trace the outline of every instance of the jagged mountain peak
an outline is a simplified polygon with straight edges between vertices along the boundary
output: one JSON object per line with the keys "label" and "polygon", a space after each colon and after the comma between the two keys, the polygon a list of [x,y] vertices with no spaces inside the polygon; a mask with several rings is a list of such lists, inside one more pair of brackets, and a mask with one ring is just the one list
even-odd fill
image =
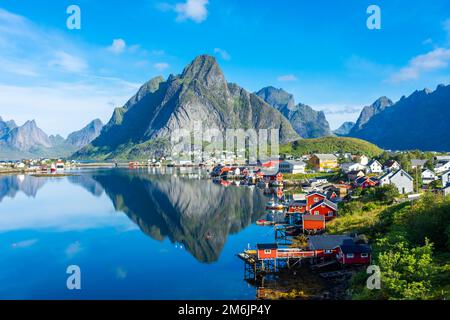
{"label": "jagged mountain peak", "polygon": [[195,58],[189,65],[185,67],[181,75],[172,75],[164,82],[160,82],[158,91],[150,92],[141,99],[132,101],[124,107],[116,109],[108,124],[104,127],[99,137],[90,144],[78,152],[73,156],[81,158],[125,157],[129,159],[139,157],[153,156],[155,152],[162,153],[169,151],[171,138],[174,132],[180,129],[187,130],[194,130],[200,122],[203,128],[215,128],[223,133],[228,129],[246,128],[263,129],[275,129],[279,131],[281,142],[293,141],[299,138],[289,122],[280,112],[266,103],[255,95],[236,85],[228,84],[222,71],[214,57],[206,55],[202,55]]}
{"label": "jagged mountain peak", "polygon": [[258,96],[270,105],[281,112],[290,122],[297,134],[304,138],[315,138],[332,135],[330,127],[325,115],[322,111],[317,111],[305,104],[299,103],[296,106],[294,96],[282,89],[278,89],[272,86],[268,86],[255,93]]}
{"label": "jagged mountain peak", "polygon": [[226,85],[225,77],[215,57],[208,55],[200,55],[193,60],[183,71],[181,75],[181,79],[188,82],[192,80],[197,80],[203,82],[207,87],[221,85]]}
{"label": "jagged mountain peak", "polygon": [[67,142],[72,145],[78,148],[82,148],[90,143],[99,136],[104,125],[100,119],[96,119],[92,121],[82,129],[78,131],[71,133],[67,138]]}
{"label": "jagged mountain peak", "polygon": [[295,100],[293,95],[287,92],[281,88],[276,88],[272,86],[267,87],[263,88],[255,94],[258,96],[270,105],[271,105],[277,109],[280,110],[287,108],[288,109],[293,109],[295,106]]}
{"label": "jagged mountain peak", "polygon": [[379,98],[370,106],[372,106],[378,109],[386,107],[391,106],[394,104],[392,100],[385,96],[383,96]]}

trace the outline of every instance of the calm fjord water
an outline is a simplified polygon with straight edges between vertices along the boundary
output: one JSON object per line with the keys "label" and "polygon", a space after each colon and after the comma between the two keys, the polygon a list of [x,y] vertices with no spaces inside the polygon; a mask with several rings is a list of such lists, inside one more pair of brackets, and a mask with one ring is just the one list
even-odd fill
{"label": "calm fjord water", "polygon": [[[0,299],[255,299],[255,289],[243,280],[244,273],[243,264],[235,255],[249,244],[274,241],[272,229],[258,227],[253,223],[264,214],[265,197],[260,189],[232,186],[226,187],[198,177],[199,171],[188,174],[180,171],[105,169],[101,170],[79,170],[76,176],[57,178],[39,178],[26,175],[0,177]],[[81,269],[81,291],[69,291],[66,286],[68,265],[78,265]]]}

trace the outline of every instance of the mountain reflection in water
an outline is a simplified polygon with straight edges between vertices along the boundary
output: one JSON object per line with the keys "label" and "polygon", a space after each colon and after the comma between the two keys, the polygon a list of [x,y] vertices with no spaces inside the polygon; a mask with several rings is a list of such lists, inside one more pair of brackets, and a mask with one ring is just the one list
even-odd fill
{"label": "mountain reflection in water", "polygon": [[[71,183],[81,186],[94,196],[99,197],[104,193],[110,198],[116,211],[125,213],[145,234],[156,240],[161,241],[168,237],[172,243],[179,243],[199,261],[206,263],[211,263],[218,260],[226,242],[228,235],[237,233],[260,218],[264,213],[267,200],[260,189],[247,187],[224,187],[200,176],[205,173],[200,171],[185,172],[175,169],[157,169],[141,170],[113,169],[115,170],[79,171],[79,175],[66,177]],[[6,197],[14,198],[19,190],[31,197],[35,197],[39,190],[50,179],[46,178],[38,178],[27,175],[0,177],[0,202]]]}

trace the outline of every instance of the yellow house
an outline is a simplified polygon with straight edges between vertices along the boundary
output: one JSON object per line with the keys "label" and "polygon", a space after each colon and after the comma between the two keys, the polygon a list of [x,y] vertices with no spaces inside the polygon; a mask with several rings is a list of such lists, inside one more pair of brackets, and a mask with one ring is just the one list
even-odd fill
{"label": "yellow house", "polygon": [[310,159],[310,165],[314,168],[319,171],[326,171],[326,170],[338,168],[339,164],[338,163],[338,159],[335,155],[331,154],[313,154]]}

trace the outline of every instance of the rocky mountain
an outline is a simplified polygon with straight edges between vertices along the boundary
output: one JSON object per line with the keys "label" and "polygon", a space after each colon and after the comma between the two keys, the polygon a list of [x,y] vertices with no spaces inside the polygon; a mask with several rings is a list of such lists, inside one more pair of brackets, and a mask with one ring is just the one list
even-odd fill
{"label": "rocky mountain", "polygon": [[8,132],[17,127],[17,126],[13,120],[8,121],[4,121],[1,116],[0,119],[0,139],[8,133]]}
{"label": "rocky mountain", "polygon": [[416,149],[438,151],[450,151],[449,129],[450,109],[450,86],[439,85],[435,91],[427,89],[420,91],[416,91],[408,97],[403,97],[397,102],[374,115],[370,118],[360,130],[351,131],[350,135],[359,138],[367,140],[376,144],[386,149],[399,150]]}
{"label": "rocky mountain", "polygon": [[[172,75],[166,80],[160,77],[151,80],[142,86],[138,93],[133,97],[122,107],[115,110],[112,117],[98,138],[75,154],[74,157],[103,159],[108,158],[128,158],[147,157],[159,151],[170,149],[170,140],[176,130],[182,130],[191,132],[201,124],[200,132],[209,129],[216,129],[223,133],[228,129],[274,129],[279,131],[281,143],[298,139],[297,135],[289,122],[281,113],[253,94],[234,84],[228,83],[215,58],[207,55],[203,55],[198,57],[187,66],[180,75]],[[201,136],[202,142],[212,142],[207,138]]]}
{"label": "rocky mountain", "polygon": [[350,132],[350,135],[353,135],[364,127],[365,124],[374,116],[382,112],[387,108],[392,106],[394,103],[388,98],[384,96],[376,100],[373,104],[369,106],[365,106],[362,110],[360,115],[356,123]]}
{"label": "rocky mountain", "polygon": [[348,135],[355,125],[357,123],[351,122],[344,122],[339,128],[333,131],[334,134],[338,136],[343,136]]}
{"label": "rocky mountain", "polygon": [[0,159],[9,160],[15,160],[24,158],[47,157],[67,157],[96,138],[99,134],[103,125],[100,120],[95,120],[81,130],[68,135],[68,139],[64,139],[61,135],[52,135],[48,136],[43,130],[39,128],[35,120],[27,121],[21,126],[17,126],[13,120],[9,121],[4,121],[0,117]]}
{"label": "rocky mountain", "polygon": [[256,95],[281,112],[290,122],[297,134],[304,138],[315,138],[332,135],[330,127],[325,115],[322,111],[316,111],[309,106],[301,103],[296,104],[293,95],[283,90],[272,87],[266,87],[257,92]]}
{"label": "rocky mountain", "polygon": [[72,133],[68,136],[67,141],[70,144],[78,148],[79,149],[87,145],[99,136],[102,129],[104,125],[101,120],[95,119],[82,129],[78,131]]}
{"label": "rocky mountain", "polygon": [[7,145],[11,147],[22,151],[29,152],[35,149],[40,147],[45,148],[50,148],[52,144],[49,138],[45,132],[39,128],[34,120],[28,121],[23,125],[15,128],[8,132],[4,138]]}

